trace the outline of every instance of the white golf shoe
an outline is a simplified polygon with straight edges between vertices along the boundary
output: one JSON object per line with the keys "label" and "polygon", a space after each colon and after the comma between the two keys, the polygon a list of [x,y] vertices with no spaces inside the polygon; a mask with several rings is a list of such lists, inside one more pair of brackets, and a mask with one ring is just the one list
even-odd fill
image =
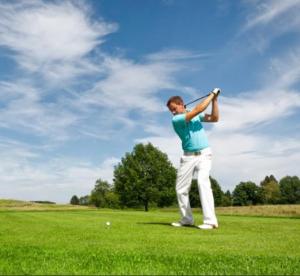
{"label": "white golf shoe", "polygon": [[218,228],[218,225],[206,224],[201,224],[203,225],[199,225],[198,228],[203,230],[207,230],[216,229]]}
{"label": "white golf shoe", "polygon": [[189,226],[193,226],[193,224],[184,224],[180,222],[174,222],[170,224],[173,225],[171,226],[178,227]]}

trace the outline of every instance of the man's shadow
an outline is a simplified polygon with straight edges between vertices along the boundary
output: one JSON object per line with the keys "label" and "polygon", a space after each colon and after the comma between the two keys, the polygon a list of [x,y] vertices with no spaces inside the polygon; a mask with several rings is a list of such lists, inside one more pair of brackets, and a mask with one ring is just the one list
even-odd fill
{"label": "man's shadow", "polygon": [[137,222],[137,224],[148,225],[161,225],[170,227],[175,228],[198,228],[194,225],[190,225],[179,227],[175,227],[170,224],[172,223],[160,222]]}

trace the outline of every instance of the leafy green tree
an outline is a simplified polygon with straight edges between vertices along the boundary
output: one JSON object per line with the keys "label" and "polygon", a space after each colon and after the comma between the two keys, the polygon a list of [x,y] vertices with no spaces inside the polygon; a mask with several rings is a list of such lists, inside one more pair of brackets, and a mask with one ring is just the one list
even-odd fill
{"label": "leafy green tree", "polygon": [[70,201],[70,204],[75,205],[79,205],[79,198],[75,195],[73,195]]}
{"label": "leafy green tree", "polygon": [[79,205],[85,205],[86,206],[90,204],[90,196],[88,195],[84,196],[83,196],[79,198]]}
{"label": "leafy green tree", "polygon": [[266,185],[270,182],[273,181],[278,183],[278,182],[274,176],[275,175],[269,175],[271,176],[266,176],[264,180],[262,182],[261,180],[260,186],[262,186],[262,187]]}
{"label": "leafy green tree", "polygon": [[245,206],[250,205],[255,205],[259,203],[261,203],[261,196],[259,187],[254,183],[250,181],[246,182],[240,182],[235,188],[233,192],[233,205]]}
{"label": "leafy green tree", "polygon": [[222,205],[220,206],[231,206],[232,204],[232,196],[229,190],[227,190],[224,194],[222,200]]}
{"label": "leafy green tree", "polygon": [[213,193],[215,206],[218,207],[218,206],[222,206],[223,196],[224,198],[224,193],[221,188],[216,179],[210,177],[211,185]]}
{"label": "leafy green tree", "polygon": [[262,201],[265,204],[274,204],[279,203],[281,198],[281,194],[280,190],[279,185],[276,179],[272,174],[269,178],[269,176],[266,176],[264,180],[260,183],[260,190]]}
{"label": "leafy green tree", "polygon": [[90,198],[90,202],[97,207],[107,207],[106,195],[110,190],[110,186],[108,182],[100,179],[99,178],[96,182],[95,186],[91,193]]}
{"label": "leafy green tree", "polygon": [[282,203],[291,204],[300,203],[300,179],[296,176],[286,176],[280,180],[279,185],[281,193]]}
{"label": "leafy green tree", "polygon": [[118,208],[120,207],[119,200],[119,195],[116,193],[115,193],[114,189],[112,189],[105,194],[106,207],[111,208]]}
{"label": "leafy green tree", "polygon": [[176,169],[174,168],[166,155],[149,143],[148,145],[138,144],[136,145],[131,153],[126,153],[119,164],[115,167],[114,174],[114,185],[116,193],[119,195],[120,203],[122,207],[134,207],[143,206],[146,212],[148,211],[150,203],[153,203],[160,207],[169,206],[176,200],[175,193]]}

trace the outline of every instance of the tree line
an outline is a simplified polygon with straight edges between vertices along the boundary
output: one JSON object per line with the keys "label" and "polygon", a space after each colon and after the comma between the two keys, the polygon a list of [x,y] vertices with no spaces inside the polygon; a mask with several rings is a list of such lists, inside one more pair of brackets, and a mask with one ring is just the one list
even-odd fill
{"label": "tree line", "polygon": [[[97,180],[93,189],[89,195],[79,197],[76,195],[72,196],[70,203],[74,205],[92,205],[101,208],[139,208],[143,207],[146,212],[151,207],[162,207],[175,206],[177,202],[175,189],[176,175],[176,171],[166,155],[150,143],[146,145],[142,144],[136,144],[131,153],[126,153],[119,164],[114,169],[114,174],[113,183],[109,183],[101,179]],[[300,179],[296,176],[286,176],[278,181],[273,175],[265,177],[258,186],[253,181],[241,182],[235,187],[232,193],[228,189],[225,193],[216,179],[210,177],[215,202],[215,206],[243,206],[263,204],[300,204]],[[197,207],[201,206],[198,193],[197,180],[192,180],[192,184],[190,194],[190,202],[192,207]]]}

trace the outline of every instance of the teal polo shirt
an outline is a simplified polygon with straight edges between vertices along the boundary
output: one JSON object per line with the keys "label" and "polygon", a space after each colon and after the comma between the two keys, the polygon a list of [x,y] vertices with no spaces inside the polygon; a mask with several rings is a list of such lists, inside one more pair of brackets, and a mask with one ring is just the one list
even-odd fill
{"label": "teal polo shirt", "polygon": [[186,122],[185,118],[186,114],[179,114],[174,116],[172,120],[172,124],[175,131],[182,141],[182,145],[183,151],[188,152],[193,152],[201,150],[205,148],[209,147],[208,140],[203,127],[202,122],[204,118],[204,114],[200,114],[196,116],[190,121]]}

